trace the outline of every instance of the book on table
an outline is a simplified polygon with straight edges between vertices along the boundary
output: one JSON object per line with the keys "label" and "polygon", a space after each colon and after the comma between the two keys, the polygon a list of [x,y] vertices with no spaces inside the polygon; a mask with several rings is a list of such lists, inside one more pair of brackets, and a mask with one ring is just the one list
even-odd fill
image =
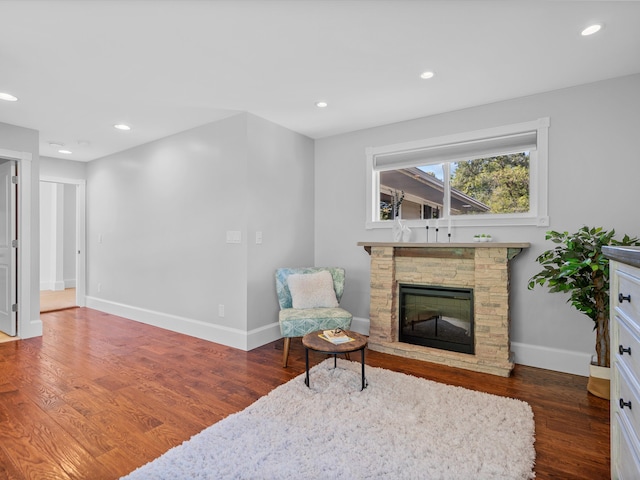
{"label": "book on table", "polygon": [[344,331],[340,329],[335,330],[324,330],[319,336],[325,340],[337,345],[353,341],[356,339],[348,336]]}

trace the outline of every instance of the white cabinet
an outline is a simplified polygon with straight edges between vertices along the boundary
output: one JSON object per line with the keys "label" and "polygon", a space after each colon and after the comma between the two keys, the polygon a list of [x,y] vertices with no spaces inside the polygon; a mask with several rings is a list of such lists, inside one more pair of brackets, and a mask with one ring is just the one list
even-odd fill
{"label": "white cabinet", "polygon": [[611,465],[612,479],[640,479],[640,249],[633,247],[605,247],[604,252],[610,260],[611,289],[610,296],[611,394]]}

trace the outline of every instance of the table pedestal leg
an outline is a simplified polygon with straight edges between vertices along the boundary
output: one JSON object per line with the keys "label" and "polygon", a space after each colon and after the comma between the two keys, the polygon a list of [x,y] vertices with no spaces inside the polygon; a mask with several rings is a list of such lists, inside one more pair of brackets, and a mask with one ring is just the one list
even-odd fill
{"label": "table pedestal leg", "polygon": [[365,350],[364,347],[361,351],[361,355],[362,373],[362,386],[361,390],[364,390],[367,386],[367,384],[365,374]]}
{"label": "table pedestal leg", "polygon": [[309,372],[309,349],[305,347],[305,358],[306,374],[305,383],[310,389]]}

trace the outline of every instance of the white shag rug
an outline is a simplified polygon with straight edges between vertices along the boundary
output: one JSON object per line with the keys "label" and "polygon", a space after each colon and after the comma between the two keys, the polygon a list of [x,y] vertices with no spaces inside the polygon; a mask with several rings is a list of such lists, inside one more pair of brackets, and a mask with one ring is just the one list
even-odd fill
{"label": "white shag rug", "polygon": [[310,373],[310,389],[304,383],[304,374],[277,388],[242,411],[224,419],[123,478],[127,480],[232,479],[495,479],[513,480],[534,478],[533,466],[535,461],[533,413],[529,405],[523,401],[467,390],[366,365],[367,388],[361,392],[361,363],[338,359],[338,368],[334,369],[331,357],[313,368]]}

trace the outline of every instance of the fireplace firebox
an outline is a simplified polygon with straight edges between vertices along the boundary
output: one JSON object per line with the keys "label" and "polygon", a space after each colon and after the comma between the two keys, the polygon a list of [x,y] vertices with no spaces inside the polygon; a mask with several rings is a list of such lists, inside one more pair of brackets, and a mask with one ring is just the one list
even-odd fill
{"label": "fireplace firebox", "polygon": [[474,354],[473,289],[409,284],[399,284],[399,341],[401,342],[463,353]]}

